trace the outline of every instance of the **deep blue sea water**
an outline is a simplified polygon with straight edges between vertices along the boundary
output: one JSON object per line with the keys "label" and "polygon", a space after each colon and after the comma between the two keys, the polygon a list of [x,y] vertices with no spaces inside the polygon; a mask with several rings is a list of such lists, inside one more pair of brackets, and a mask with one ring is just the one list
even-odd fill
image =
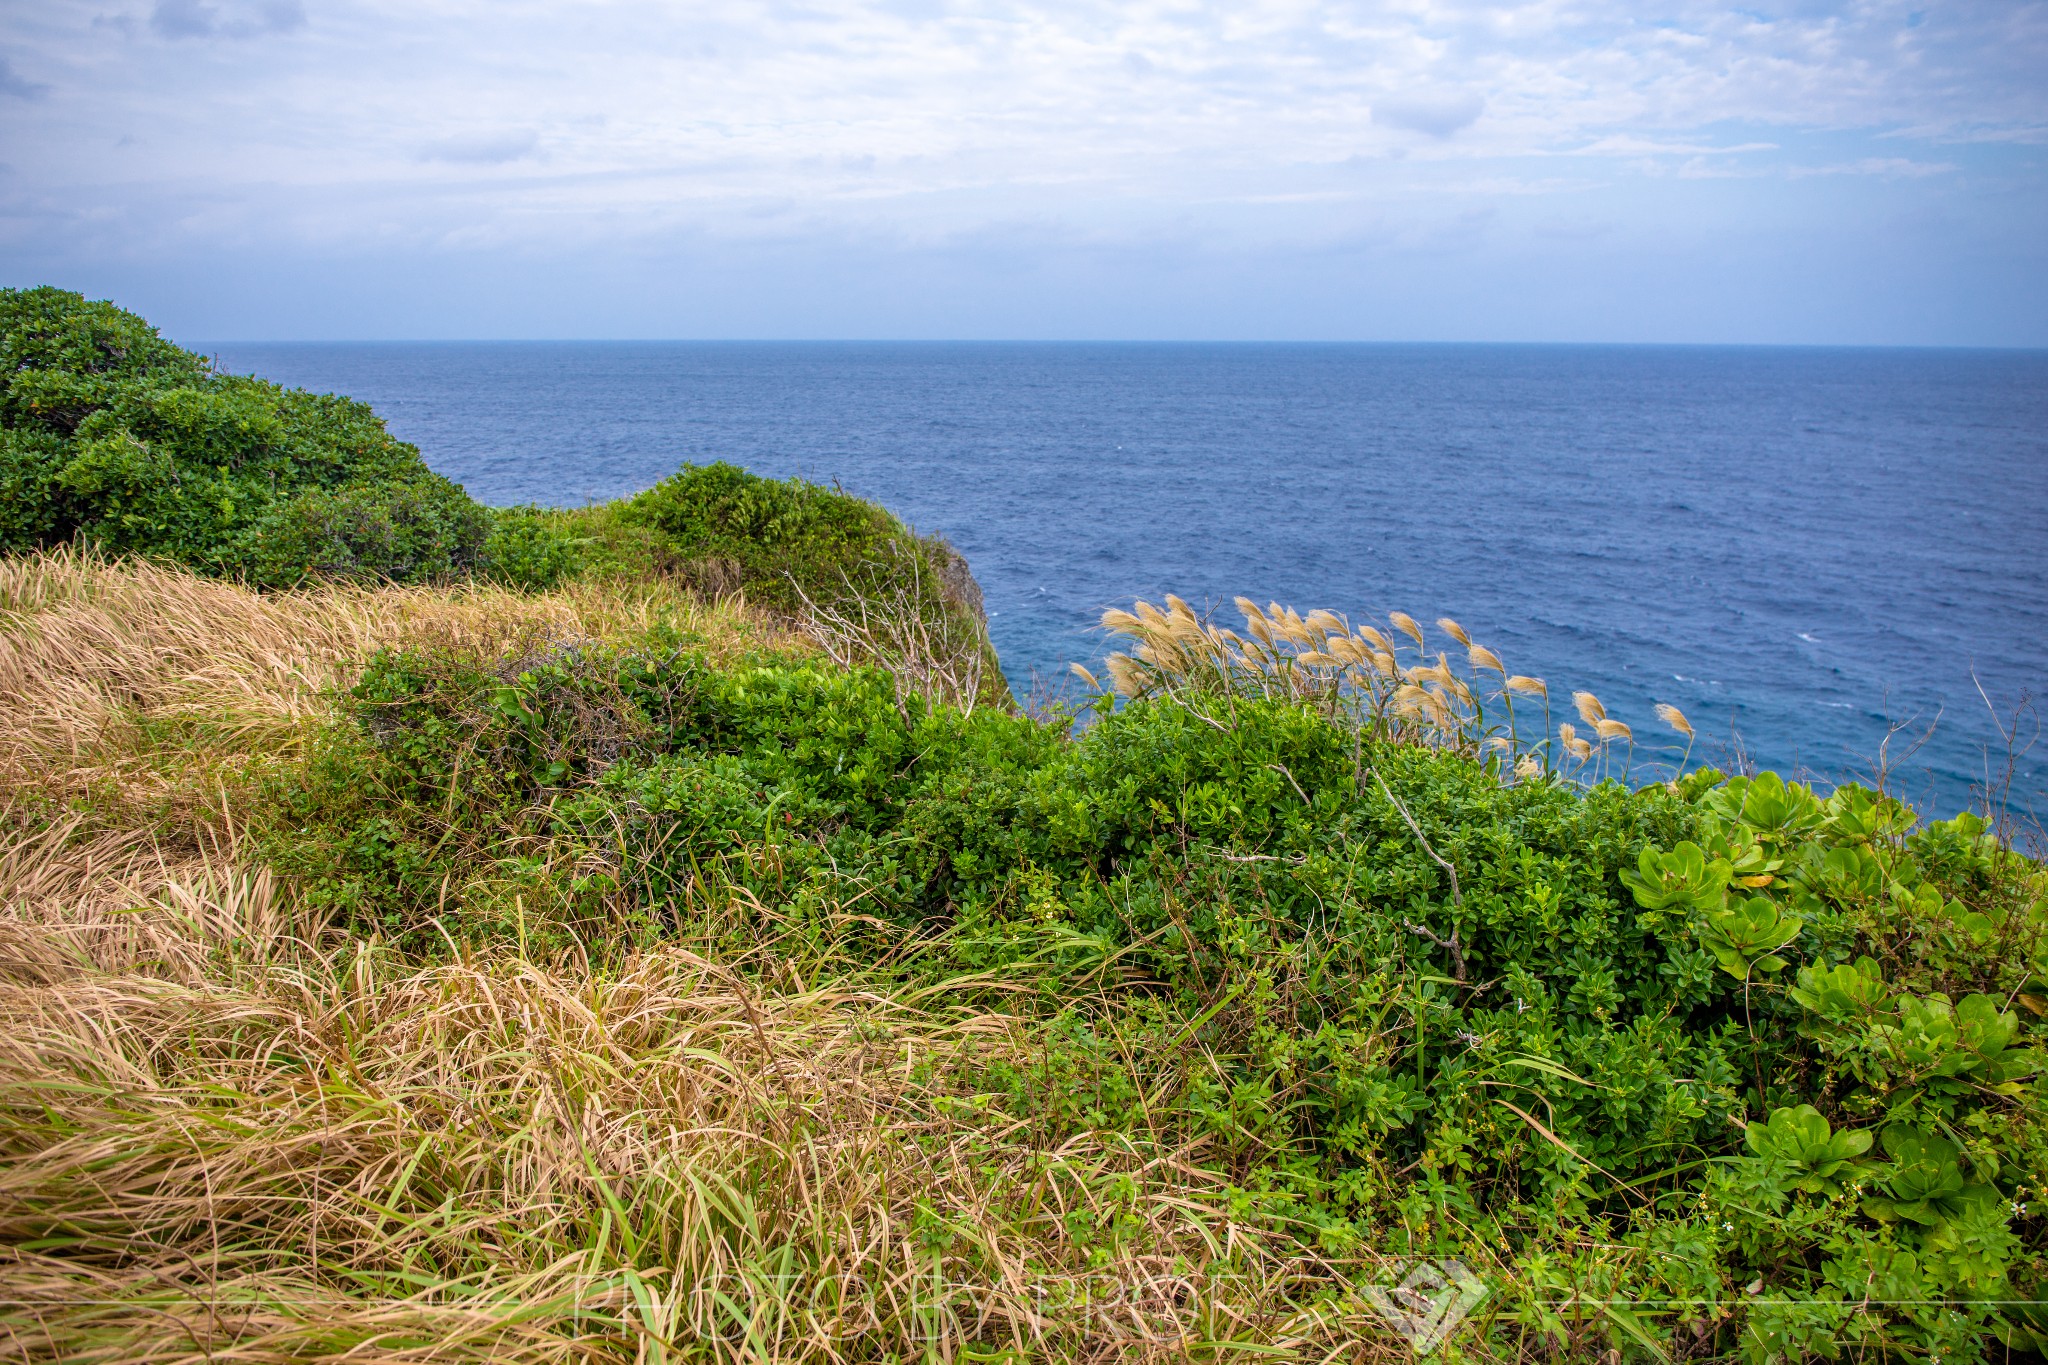
{"label": "deep blue sea water", "polygon": [[[436,467],[486,502],[573,505],[644,489],[686,461],[730,460],[762,473],[838,483],[961,547],[986,591],[993,637],[1019,694],[1104,650],[1091,626],[1103,607],[1175,592],[1199,606],[1243,595],[1368,617],[1453,615],[1516,670],[1596,693],[1646,741],[1659,734],[1653,703],[1678,704],[1714,747],[1738,744],[1754,763],[1827,779],[1868,774],[1892,721],[1933,733],[1916,751],[1904,735],[1890,744],[1898,791],[1928,808],[1960,809],[2004,748],[1977,684],[2002,711],[2048,688],[2048,352],[1568,346],[759,343],[393,343],[218,345],[226,368],[367,400]],[[2048,818],[2048,743],[2020,761],[2014,803]]]}

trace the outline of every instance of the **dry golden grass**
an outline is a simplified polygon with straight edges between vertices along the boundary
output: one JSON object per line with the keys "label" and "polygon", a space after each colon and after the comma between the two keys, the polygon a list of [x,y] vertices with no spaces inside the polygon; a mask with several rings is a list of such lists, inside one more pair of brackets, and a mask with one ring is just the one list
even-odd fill
{"label": "dry golden grass", "polygon": [[[1050,1152],[975,1100],[977,1064],[1027,1060],[1033,1041],[1019,1019],[949,1004],[943,987],[886,999],[854,977],[741,976],[676,946],[603,963],[532,961],[506,950],[426,966],[324,932],[274,881],[208,855],[172,865],[140,838],[88,838],[62,825],[0,845],[0,1075],[0,1352],[14,1359],[80,1361],[853,1359],[1011,1349],[1051,1358],[1180,1359],[1197,1340],[1344,1341],[1360,1324],[1350,1313],[1294,1306],[1328,1269],[1287,1259],[1230,1223],[1216,1179],[1173,1148],[1126,1134],[1081,1135]],[[1120,1226],[1111,1255],[1073,1236],[1076,1223]]]}
{"label": "dry golden grass", "polygon": [[248,757],[291,754],[325,711],[327,695],[383,646],[419,646],[497,653],[526,640],[620,638],[666,620],[697,637],[712,659],[764,647],[807,649],[809,642],[735,600],[709,604],[662,584],[578,583],[557,592],[534,596],[480,584],[448,589],[334,584],[290,593],[266,593],[160,566],[62,549],[0,560],[0,782],[12,793],[34,792],[60,799],[91,793],[99,805],[200,801]]}

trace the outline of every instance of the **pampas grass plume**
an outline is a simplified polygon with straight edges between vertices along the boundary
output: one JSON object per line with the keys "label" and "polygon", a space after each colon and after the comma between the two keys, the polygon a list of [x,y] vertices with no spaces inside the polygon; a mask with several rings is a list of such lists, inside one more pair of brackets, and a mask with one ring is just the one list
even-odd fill
{"label": "pampas grass plume", "polygon": [[1332,612],[1322,609],[1317,609],[1309,613],[1305,620],[1306,627],[1326,635],[1348,635],[1348,629],[1343,621]]}
{"label": "pampas grass plume", "polygon": [[1672,729],[1690,739],[1694,738],[1694,731],[1687,718],[1676,706],[1669,704],[1658,704],[1655,709],[1657,716]]}

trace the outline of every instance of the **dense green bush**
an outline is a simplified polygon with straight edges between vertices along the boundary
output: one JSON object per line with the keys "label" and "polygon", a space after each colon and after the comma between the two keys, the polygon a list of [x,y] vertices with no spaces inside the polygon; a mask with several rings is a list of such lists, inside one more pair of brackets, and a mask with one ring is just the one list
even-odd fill
{"label": "dense green bush", "polygon": [[[1552,1299],[1572,1295],[1658,1304],[1598,1309],[1617,1339],[1742,1343],[1751,1357],[1857,1349],[1966,1358],[1992,1337],[2036,1341],[2025,1307],[2045,1278],[2038,1201],[2048,1165],[2036,1072],[2048,883],[1971,816],[1920,826],[1899,803],[1852,786],[1824,798],[1768,775],[1629,789],[1522,780],[1449,753],[1371,741],[1298,704],[1241,700],[1226,725],[1164,699],[1106,710],[1078,737],[1055,723],[905,700],[885,675],[772,658],[718,671],[661,637],[614,650],[560,649],[496,664],[389,655],[373,666],[313,773],[296,781],[272,853],[366,929],[459,933],[670,934],[753,904],[784,934],[842,935],[851,916],[905,973],[971,974],[1036,991],[1047,1021],[1042,1061],[989,1069],[990,1119],[1062,1133],[1120,1128],[1173,1135],[1239,1187],[1246,1217],[1283,1222],[1317,1245],[1516,1259],[1528,1301],[1506,1306],[1519,1325],[1576,1341]],[[738,949],[761,930],[724,921]]]}
{"label": "dense green bush", "polygon": [[366,404],[288,389],[256,379],[215,374],[203,359],[165,342],[138,316],[70,292],[40,287],[0,294],[0,549],[23,549],[82,537],[112,552],[161,556],[207,571],[280,586],[322,573],[418,580],[469,570],[483,547],[487,516],[459,488],[427,470],[414,447],[392,438]]}
{"label": "dense green bush", "polygon": [[492,513],[490,528],[482,547],[481,561],[488,576],[507,585],[534,590],[547,590],[591,567],[593,537],[580,534],[573,514],[532,506],[497,509]]}
{"label": "dense green bush", "polygon": [[882,666],[898,679],[899,693],[917,692],[951,701],[1010,702],[999,663],[987,638],[980,594],[962,558],[941,539],[916,536],[883,509],[859,499],[800,480],[771,481],[723,463],[682,468],[676,475],[617,507],[614,532],[637,529],[651,535],[663,560],[709,595],[742,588],[754,603],[804,617],[836,662]]}
{"label": "dense green bush", "polygon": [[658,531],[665,549],[707,578],[713,587],[746,587],[753,600],[791,612],[802,606],[802,595],[838,595],[842,578],[896,550],[907,534],[891,515],[873,504],[800,480],[777,481],[753,475],[723,462],[686,468],[626,503],[624,518]]}

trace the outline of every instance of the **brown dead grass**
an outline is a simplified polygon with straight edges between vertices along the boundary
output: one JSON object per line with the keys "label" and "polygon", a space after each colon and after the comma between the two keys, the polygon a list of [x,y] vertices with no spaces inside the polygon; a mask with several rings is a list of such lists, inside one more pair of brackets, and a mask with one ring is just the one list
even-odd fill
{"label": "brown dead grass", "polygon": [[735,598],[709,604],[664,583],[580,583],[540,596],[475,583],[451,589],[340,584],[271,594],[145,562],[114,561],[66,548],[0,560],[0,782],[11,795],[34,793],[61,801],[89,793],[97,805],[172,806],[188,819],[209,805],[247,760],[292,755],[327,709],[329,695],[381,648],[405,645],[498,654],[522,642],[622,638],[666,621],[695,637],[712,660],[760,649],[805,650],[806,640]]}
{"label": "brown dead grass", "polygon": [[[1323,1268],[1285,1260],[1230,1222],[1217,1181],[1180,1153],[1117,1134],[1084,1135],[1048,1152],[976,1103],[980,1064],[1027,1060],[1033,1039],[1018,1018],[948,1003],[945,988],[885,998],[851,975],[743,977],[680,946],[628,954],[609,964],[533,961],[506,950],[421,966],[366,943],[335,940],[271,879],[204,856],[173,866],[144,842],[58,828],[0,846],[0,1081],[0,1355],[66,1361],[861,1359],[1011,1350],[1048,1358],[1181,1359],[1196,1340],[1321,1338],[1342,1327],[1294,1306]],[[1076,1229],[1119,1226],[1109,1256]]]}

